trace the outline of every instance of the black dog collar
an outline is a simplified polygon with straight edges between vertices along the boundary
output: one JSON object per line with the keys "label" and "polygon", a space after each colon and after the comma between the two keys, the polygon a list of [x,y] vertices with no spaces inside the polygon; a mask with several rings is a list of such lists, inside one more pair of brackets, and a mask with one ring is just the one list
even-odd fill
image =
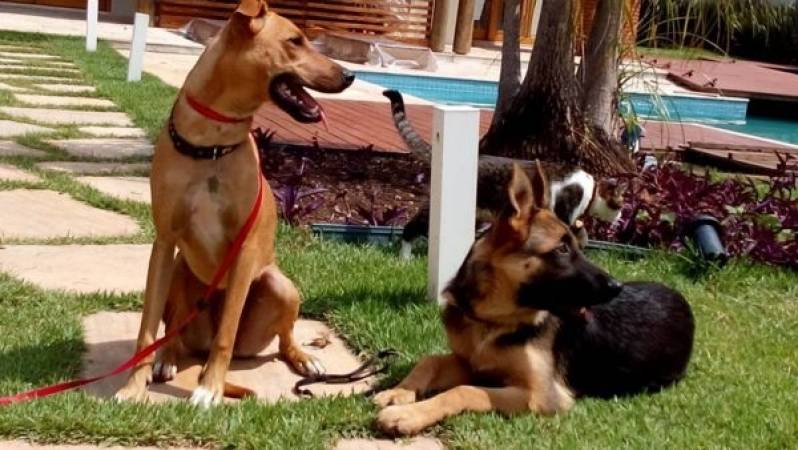
{"label": "black dog collar", "polygon": [[180,135],[177,131],[172,118],[170,117],[168,125],[169,135],[176,150],[182,154],[195,159],[216,160],[233,152],[243,141],[239,143],[231,145],[203,146],[197,146],[192,144]]}

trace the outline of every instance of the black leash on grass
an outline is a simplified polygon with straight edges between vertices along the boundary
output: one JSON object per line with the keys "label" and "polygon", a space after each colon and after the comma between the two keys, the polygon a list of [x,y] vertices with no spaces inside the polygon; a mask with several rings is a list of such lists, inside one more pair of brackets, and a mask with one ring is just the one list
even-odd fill
{"label": "black leash on grass", "polygon": [[[365,361],[362,365],[350,372],[345,374],[326,374],[313,377],[308,377],[301,379],[294,385],[293,391],[297,396],[313,397],[314,394],[303,386],[320,383],[331,384],[342,384],[353,383],[361,380],[387,371],[390,366],[389,361],[399,354],[394,349],[386,349],[380,351],[374,356]],[[363,394],[368,395],[369,391]]]}

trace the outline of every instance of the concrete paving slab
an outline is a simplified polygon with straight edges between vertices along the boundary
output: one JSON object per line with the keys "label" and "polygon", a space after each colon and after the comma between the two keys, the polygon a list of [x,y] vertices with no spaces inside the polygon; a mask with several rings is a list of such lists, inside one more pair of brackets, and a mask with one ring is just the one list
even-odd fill
{"label": "concrete paving slab", "polygon": [[[58,444],[54,445],[48,444],[46,445],[29,443],[25,441],[17,440],[11,441],[0,441],[0,449],[7,450],[160,450],[155,447],[141,447],[99,446],[86,444],[76,445],[64,445]],[[169,447],[165,450],[192,450],[191,448],[183,447]]]}
{"label": "concrete paving slab", "polygon": [[3,90],[11,92],[20,93],[30,92],[30,90],[29,89],[11,85],[9,84],[0,82],[0,90]]}
{"label": "concrete paving slab", "polygon": [[101,158],[110,159],[118,159],[136,156],[148,156],[153,154],[153,146],[148,140],[144,139],[106,138],[83,138],[79,139],[53,140],[45,141],[59,148],[74,156],[81,157]]}
{"label": "concrete paving slab", "polygon": [[337,442],[332,450],[442,450],[445,448],[439,440],[426,437],[415,437],[415,438],[396,441],[385,439],[367,439],[363,438],[347,439],[342,439]]}
{"label": "concrete paving slab", "polygon": [[24,61],[18,59],[4,58],[0,58],[0,63],[5,64],[24,64]]}
{"label": "concrete paving slab", "polygon": [[125,113],[119,112],[101,112],[38,108],[12,107],[0,107],[0,112],[16,117],[53,125],[83,124],[88,125],[105,124],[119,126],[131,126],[134,124]]}
{"label": "concrete paving slab", "polygon": [[133,174],[145,172],[149,172],[150,168],[150,163],[120,163],[98,162],[53,161],[52,161],[50,162],[44,162],[36,164],[36,167],[45,170],[49,170],[68,173],[74,175],[118,175]]}
{"label": "concrete paving slab", "polygon": [[69,195],[47,190],[14,189],[0,192],[0,211],[5,211],[0,216],[0,239],[20,238],[41,239],[68,237],[106,237],[137,234],[139,230],[137,222],[130,217],[117,213],[96,208],[73,199]]}
{"label": "concrete paving slab", "polygon": [[106,99],[79,97],[42,95],[24,94],[15,94],[14,97],[19,101],[28,104],[38,106],[66,106],[89,107],[112,108],[116,106],[112,101]]}
{"label": "concrete paving slab", "polygon": [[[133,354],[141,316],[138,312],[101,312],[83,318],[86,353],[83,358],[84,376],[102,373],[114,368]],[[292,371],[286,363],[277,357],[277,338],[267,348],[254,358],[233,359],[227,378],[229,382],[254,390],[258,398],[270,404],[280,399],[293,400],[299,399],[292,391],[294,385],[301,377]],[[322,336],[327,336],[330,342],[324,349],[303,345],[303,350],[318,358],[330,373],[348,373],[362,364],[346,347],[343,342],[323,322],[299,319],[294,328],[294,335],[299,343],[306,344]],[[186,357],[178,365],[179,372],[174,380],[166,384],[154,384],[150,386],[150,399],[159,402],[189,397],[195,386],[204,360]],[[371,385],[373,378],[350,384],[316,384],[307,386],[316,396],[331,395],[349,395],[367,390]],[[125,376],[104,380],[85,389],[91,394],[108,399],[125,383]]]}
{"label": "concrete paving slab", "polygon": [[[64,83],[70,80],[70,78],[50,76],[36,75],[13,74],[9,73],[0,73],[0,80],[20,80],[32,82],[47,82]],[[75,79],[76,82],[79,81]]]}
{"label": "concrete paving slab", "polygon": [[54,132],[54,129],[37,125],[22,123],[9,120],[0,120],[0,137],[4,138],[9,137],[22,136],[27,134],[38,133]]}
{"label": "concrete paving slab", "polygon": [[75,68],[78,66],[74,63],[66,61],[43,60],[41,61],[36,61],[36,67],[56,67]]}
{"label": "concrete paving slab", "polygon": [[112,245],[6,245],[0,249],[0,271],[5,272],[45,289],[68,291],[78,293],[113,292],[121,293],[143,291],[145,283],[151,245],[145,244],[141,245],[127,244],[114,244]]}
{"label": "concrete paving slab", "polygon": [[26,147],[13,141],[0,141],[0,156],[26,156],[40,158],[47,156],[47,153],[43,151]]}
{"label": "concrete paving slab", "polygon": [[112,127],[91,126],[79,127],[79,132],[90,134],[97,137],[108,137],[131,138],[142,138],[147,136],[146,132],[142,129],[138,128],[122,127]]}
{"label": "concrete paving slab", "polygon": [[34,182],[42,181],[41,179],[36,175],[9,164],[4,164],[0,163],[0,180],[7,181]]}
{"label": "concrete paving slab", "polygon": [[73,84],[66,84],[55,83],[51,84],[34,84],[35,87],[46,91],[57,93],[92,93],[96,92],[96,88],[94,86],[90,86]]}
{"label": "concrete paving slab", "polygon": [[13,64],[3,63],[5,64],[0,64],[0,71],[17,71],[21,70],[38,71],[47,71],[52,76],[59,76],[58,73],[64,73],[64,76],[68,78],[74,77],[75,74],[79,74],[81,71],[75,68],[57,67],[50,67],[35,65]]}
{"label": "concrete paving slab", "polygon": [[[116,198],[141,202],[149,204],[151,200],[149,177],[114,177],[92,176],[77,177],[77,180],[92,187],[99,191]],[[0,177],[2,177],[2,172],[0,169]]]}
{"label": "concrete paving slab", "polygon": [[29,53],[6,51],[0,51],[0,57],[13,58],[18,59],[57,60],[61,58],[58,56],[40,53]]}

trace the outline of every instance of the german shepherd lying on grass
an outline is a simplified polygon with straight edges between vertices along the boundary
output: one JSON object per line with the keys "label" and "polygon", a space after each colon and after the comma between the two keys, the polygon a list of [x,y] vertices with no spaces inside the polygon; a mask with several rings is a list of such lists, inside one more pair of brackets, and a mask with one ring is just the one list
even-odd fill
{"label": "german shepherd lying on grass", "polygon": [[[443,294],[446,300],[443,319],[452,353],[423,358],[396,388],[379,393],[374,400],[382,409],[376,421],[380,429],[389,434],[412,434],[462,411],[498,411],[508,414],[530,411],[548,415],[569,410],[577,396],[609,397],[658,390],[679,380],[685,373],[693,346],[694,322],[689,305],[678,292],[656,283],[630,283],[623,285],[583,256],[570,229],[543,205],[548,205],[546,180],[539,166],[533,181],[516,165],[508,188],[509,208],[497,218],[492,228],[474,243],[460,270]],[[418,396],[437,391],[442,393],[417,403]]]}

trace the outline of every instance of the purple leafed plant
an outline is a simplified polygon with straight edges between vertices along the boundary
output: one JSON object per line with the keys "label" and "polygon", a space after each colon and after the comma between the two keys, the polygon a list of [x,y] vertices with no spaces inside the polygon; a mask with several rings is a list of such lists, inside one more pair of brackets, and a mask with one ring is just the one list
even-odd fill
{"label": "purple leafed plant", "polygon": [[274,195],[278,202],[282,218],[291,225],[298,225],[301,219],[320,208],[324,203],[324,199],[317,195],[328,191],[327,189],[321,188],[306,188],[304,185],[304,178],[306,167],[306,160],[303,158],[299,169],[293,174],[287,177],[281,182],[280,186],[273,190]]}
{"label": "purple leafed plant", "polygon": [[385,208],[377,204],[376,195],[373,191],[369,196],[369,203],[365,204],[361,203],[355,206],[358,213],[368,225],[375,226],[387,226],[394,225],[405,217],[406,208],[393,206]]}
{"label": "purple leafed plant", "polygon": [[644,246],[660,246],[676,250],[684,249],[683,230],[696,215],[707,214],[719,220],[724,231],[722,238],[728,252],[733,256],[747,256],[762,262],[798,268],[798,183],[794,174],[770,178],[766,183],[758,183],[749,178],[714,178],[708,175],[699,176],[686,172],[677,164],[665,163],[641,172],[641,180],[628,192],[621,220],[613,227],[593,221],[589,223],[591,235],[621,242]]}

